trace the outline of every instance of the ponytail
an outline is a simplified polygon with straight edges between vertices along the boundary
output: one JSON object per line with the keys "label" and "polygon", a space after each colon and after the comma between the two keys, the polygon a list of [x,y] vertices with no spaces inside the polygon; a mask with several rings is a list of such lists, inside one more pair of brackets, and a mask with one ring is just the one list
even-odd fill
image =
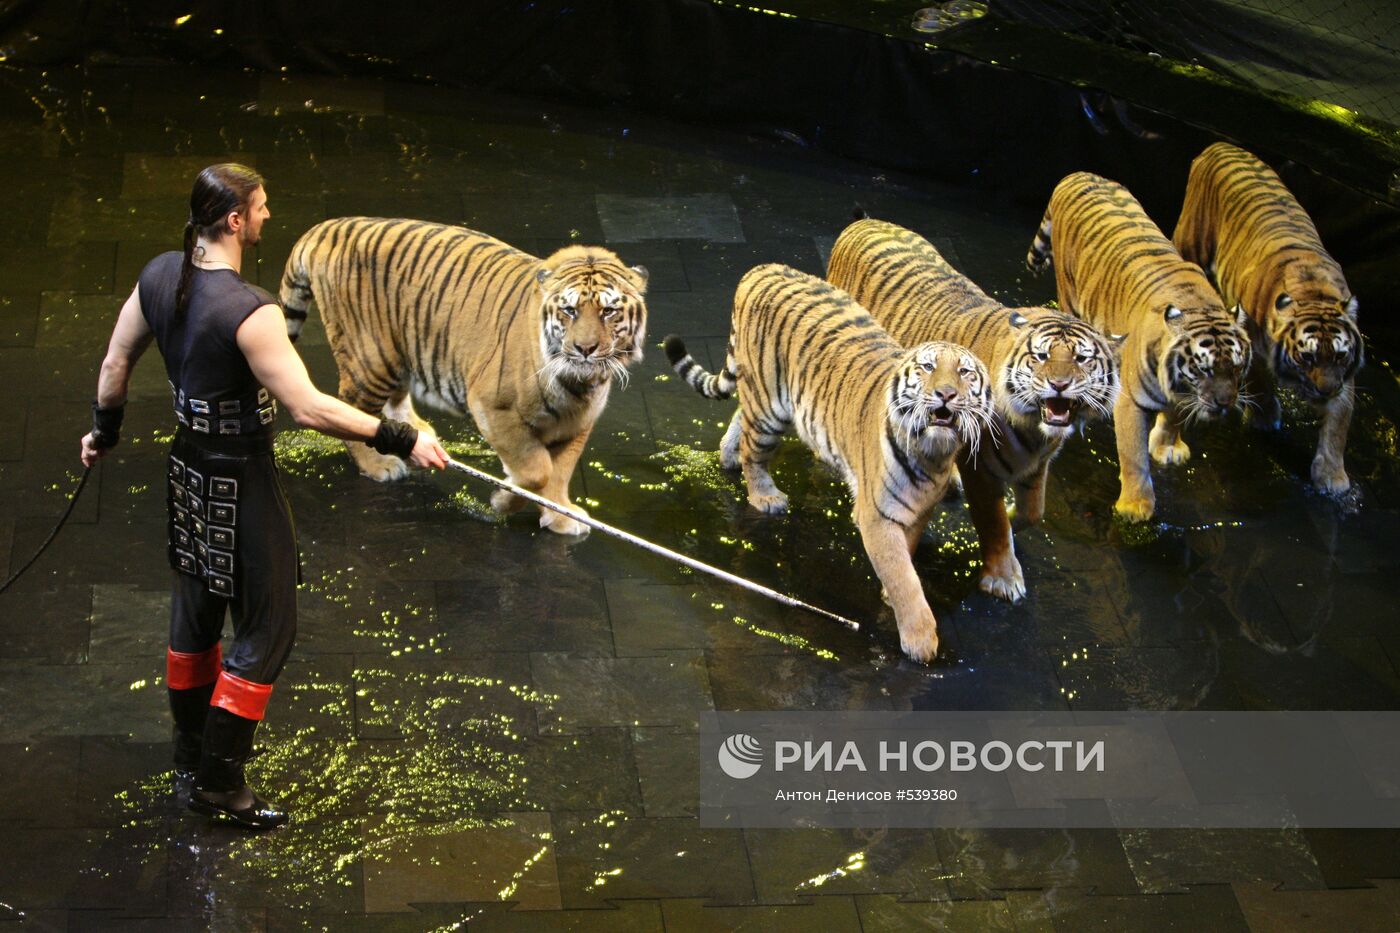
{"label": "ponytail", "polygon": [[195,246],[199,238],[211,240],[228,233],[227,216],[233,210],[245,210],[255,189],[262,185],[263,179],[254,169],[235,163],[222,163],[206,167],[197,176],[191,193],[188,219],[184,230],[183,257],[176,295],[176,318],[182,318],[188,310],[195,270],[193,263]]}
{"label": "ponytail", "polygon": [[193,262],[193,252],[196,238],[194,221],[190,219],[185,226],[183,241],[183,256],[176,294],[176,319],[183,318],[188,307],[194,267]]}

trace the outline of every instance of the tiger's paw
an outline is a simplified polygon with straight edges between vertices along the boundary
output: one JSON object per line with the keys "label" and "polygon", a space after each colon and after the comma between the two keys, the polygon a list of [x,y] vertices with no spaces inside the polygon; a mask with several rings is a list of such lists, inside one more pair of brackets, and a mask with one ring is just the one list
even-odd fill
{"label": "tiger's paw", "polygon": [[924,664],[930,663],[936,656],[939,644],[935,623],[930,619],[915,625],[899,625],[899,632],[901,648],[905,655],[912,660]]}
{"label": "tiger's paw", "polygon": [[748,501],[755,509],[765,514],[782,514],[788,510],[789,502],[787,495],[781,492],[761,495],[757,494],[750,494]]}
{"label": "tiger's paw", "polygon": [[1150,495],[1143,497],[1132,496],[1127,493],[1123,493],[1113,507],[1116,514],[1131,522],[1141,522],[1150,519],[1155,509],[1155,498]]}
{"label": "tiger's paw", "polygon": [[[543,509],[540,518],[540,527],[561,535],[572,536],[578,536],[588,534],[591,528],[587,525],[548,509]],[[586,517],[588,512],[576,505],[569,503],[565,506],[572,511]]]}
{"label": "tiger's paw", "polygon": [[1008,560],[997,562],[995,566],[984,566],[979,582],[979,588],[990,595],[1014,603],[1023,599],[1027,593],[1022,569],[1017,559],[1010,555]]}
{"label": "tiger's paw", "polygon": [[518,511],[526,505],[525,499],[507,490],[499,489],[490,496],[490,502],[493,509],[498,515],[508,515]]}
{"label": "tiger's paw", "polygon": [[957,467],[955,465],[951,470],[948,485],[945,494],[945,499],[956,501],[964,498],[964,488],[962,478]]}
{"label": "tiger's paw", "polygon": [[1323,456],[1316,456],[1313,461],[1311,469],[1312,484],[1321,492],[1334,496],[1342,495],[1350,490],[1351,482],[1344,469],[1340,464],[1329,463]]}
{"label": "tiger's paw", "polygon": [[1183,464],[1190,460],[1191,453],[1190,448],[1178,434],[1172,442],[1167,442],[1167,432],[1154,427],[1149,438],[1149,449],[1151,457],[1156,463],[1166,466]]}
{"label": "tiger's paw", "polygon": [[347,446],[358,468],[363,475],[377,482],[389,482],[401,479],[407,476],[410,468],[404,460],[396,456],[381,454],[358,442],[348,442]]}

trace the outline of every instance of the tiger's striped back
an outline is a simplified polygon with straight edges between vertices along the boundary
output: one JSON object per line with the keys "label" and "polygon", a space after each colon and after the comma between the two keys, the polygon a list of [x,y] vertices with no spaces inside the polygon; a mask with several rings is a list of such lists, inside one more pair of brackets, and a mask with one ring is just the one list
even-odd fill
{"label": "tiger's striped back", "polygon": [[1276,375],[1298,387],[1312,400],[1330,398],[1349,382],[1364,363],[1364,342],[1357,323],[1357,304],[1339,265],[1324,247],[1311,218],[1272,169],[1246,150],[1221,142],[1209,146],[1192,163],[1182,212],[1173,239],[1183,256],[1209,269],[1225,301],[1244,305],[1267,363]]}
{"label": "tiger's striped back", "polygon": [[1248,365],[1251,351],[1240,310],[1228,311],[1198,265],[1184,260],[1123,185],[1083,171],[1066,177],[1055,188],[1042,227],[1053,230],[1048,260],[1053,262],[1061,307],[1106,332],[1129,334],[1122,361],[1122,386],[1144,407],[1160,411],[1176,403],[1189,404],[1203,418],[1237,405],[1240,379]]}
{"label": "tiger's striped back", "polygon": [[[514,483],[576,511],[568,496],[568,480],[615,381],[626,382],[628,366],[642,357],[646,317],[644,268],[625,266],[615,254],[601,247],[570,245],[538,259],[486,234],[461,227],[406,219],[347,217],[319,223],[300,238],[289,255],[281,290],[290,335],[298,334],[314,299],[340,373],[339,397],[368,413],[400,419],[431,430],[412,408],[414,399],[475,420]],[[346,443],[361,472],[379,481],[405,476],[404,461],[374,452],[359,442]],[[562,534],[580,534],[586,526],[546,509],[540,524]],[[502,513],[519,509],[525,500],[505,494],[492,498]]]}
{"label": "tiger's striped back", "polygon": [[817,278],[780,265],[764,265],[747,272],[737,288],[724,372],[714,377],[700,369],[677,337],[666,340],[668,358],[691,387],[714,398],[738,388],[740,405],[721,444],[721,464],[743,469],[750,505],[768,514],[786,510],[788,501],[766,468],[785,432],[792,427],[817,456],[839,472],[853,495],[853,514],[865,548],[894,610],[904,652],[919,661],[930,661],[937,649],[936,622],[909,558],[931,513],[947,489],[959,451],[966,445],[975,446],[993,412],[987,368],[966,348],[942,341],[901,348],[850,295]]}

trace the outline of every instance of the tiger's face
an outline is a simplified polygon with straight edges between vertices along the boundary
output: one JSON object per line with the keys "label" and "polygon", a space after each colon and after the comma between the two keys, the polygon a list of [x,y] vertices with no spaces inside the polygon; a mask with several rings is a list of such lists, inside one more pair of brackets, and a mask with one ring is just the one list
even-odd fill
{"label": "tiger's face", "polygon": [[1006,420],[1028,427],[1038,424],[1045,436],[1065,436],[1087,417],[1107,417],[1119,391],[1118,353],[1123,337],[1106,337],[1087,323],[1069,315],[1047,309],[1025,309],[1031,312],[1011,311],[1011,348],[1004,359],[997,381],[997,404]]}
{"label": "tiger's face", "polygon": [[1363,363],[1363,339],[1357,324],[1357,298],[1301,297],[1296,300],[1285,291],[1276,296],[1268,327],[1273,348],[1270,363],[1276,376],[1294,383],[1306,399],[1313,402],[1324,402],[1337,396]]}
{"label": "tiger's face", "polygon": [[627,366],[642,359],[647,311],[644,298],[647,274],[643,266],[625,267],[613,253],[596,248],[569,246],[548,258],[537,274],[542,316],[540,341],[547,375],[592,387],[615,377],[625,384],[628,377]]}
{"label": "tiger's face", "polygon": [[946,342],[932,342],[919,345],[907,351],[896,376],[889,409],[891,424],[910,449],[922,451],[927,456],[948,456],[963,442],[975,456],[982,432],[990,426],[993,412],[989,374],[983,363],[966,348]]}
{"label": "tiger's face", "polygon": [[1239,384],[1252,359],[1251,342],[1247,332],[1245,311],[1239,304],[1231,311],[1214,308],[1201,308],[1185,311],[1175,305],[1168,305],[1161,313],[1169,334],[1169,344],[1162,356],[1160,380],[1172,392],[1190,420],[1207,420],[1223,416],[1240,403]]}

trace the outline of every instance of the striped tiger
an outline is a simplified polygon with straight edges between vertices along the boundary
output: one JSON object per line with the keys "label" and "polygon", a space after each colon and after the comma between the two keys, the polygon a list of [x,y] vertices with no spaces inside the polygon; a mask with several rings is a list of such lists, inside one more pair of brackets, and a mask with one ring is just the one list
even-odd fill
{"label": "striped tiger", "polygon": [[[413,398],[456,415],[470,414],[514,483],[586,516],[568,497],[569,481],[614,380],[626,383],[628,365],[641,359],[646,321],[646,269],[626,266],[607,249],[573,244],[541,260],[485,234],[465,228],[413,220],[349,217],[325,221],[308,230],[292,249],[281,284],[281,298],[293,340],[299,333],[314,298],[339,370],[339,397],[364,411],[409,421],[425,432],[433,428],[414,411]],[[401,459],[376,453],[363,443],[345,442],[357,466],[369,477],[383,482],[407,475]],[[583,534],[588,526],[544,509],[539,525],[561,534]],[[492,496],[492,506],[503,515],[525,506],[524,499],[501,489]]]}
{"label": "striped tiger", "polygon": [[1248,152],[1223,142],[1208,147],[1191,164],[1183,209],[1172,239],[1183,256],[1208,270],[1226,303],[1241,302],[1247,313],[1257,355],[1246,382],[1256,401],[1259,426],[1276,429],[1281,423],[1281,408],[1275,392],[1276,381],[1293,388],[1320,413],[1321,425],[1310,477],[1315,487],[1335,495],[1351,488],[1344,464],[1344,450],[1354,406],[1354,378],[1364,361],[1364,344],[1357,322],[1358,306],[1337,262],[1325,251],[1312,220],[1272,169]]}
{"label": "striped tiger", "polygon": [[891,223],[868,219],[859,211],[856,220],[839,235],[830,254],[827,277],[833,284],[851,293],[893,337],[905,346],[940,339],[966,346],[985,362],[992,375],[995,415],[974,459],[965,452],[958,465],[981,551],[980,589],[1013,602],[1026,595],[1024,575],[1016,557],[1004,498],[1007,487],[1015,488],[1017,528],[1038,524],[1044,513],[1045,486],[1050,464],[1074,429],[1089,417],[1107,417],[1118,393],[1117,351],[1123,339],[1106,337],[1090,325],[1066,313],[1041,307],[1007,308],[950,266],[926,238]]}
{"label": "striped tiger", "polygon": [[971,352],[948,342],[928,342],[905,350],[849,296],[821,279],[771,263],[754,268],[741,279],[736,292],[726,364],[719,374],[706,373],[692,358],[679,338],[667,337],[665,349],[676,373],[703,396],[722,400],[739,391],[740,403],[721,444],[721,465],[743,470],[750,505],[765,513],[785,512],[788,502],[767,469],[783,434],[790,428],[844,479],[854,500],[853,516],[869,557],[895,615],[902,648],[910,658],[927,663],[937,652],[936,622],[910,558],[924,526],[947,489],[960,448],[977,445],[992,414],[987,370]]}
{"label": "striped tiger", "polygon": [[1067,176],[1057,185],[1026,260],[1031,269],[1040,272],[1053,260],[1060,306],[1105,331],[1128,334],[1121,358],[1121,390],[1113,410],[1122,489],[1114,511],[1132,521],[1148,520],[1156,509],[1148,455],[1162,465],[1186,462],[1191,452],[1179,434],[1186,423],[1223,416],[1240,403],[1239,382],[1252,356],[1242,307],[1228,312],[1198,265],[1184,261],[1124,186],[1083,171]]}

